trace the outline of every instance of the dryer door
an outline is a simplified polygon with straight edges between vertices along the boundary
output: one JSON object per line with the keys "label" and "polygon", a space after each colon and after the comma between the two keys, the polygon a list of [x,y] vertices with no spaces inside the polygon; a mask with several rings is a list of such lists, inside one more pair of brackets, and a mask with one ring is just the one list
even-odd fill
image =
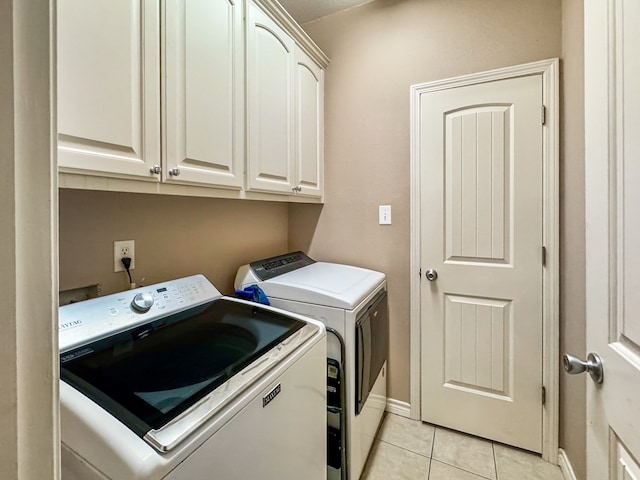
{"label": "dryer door", "polygon": [[355,390],[356,396],[356,416],[360,413],[388,356],[388,340],[389,336],[388,317],[387,295],[386,291],[379,294],[363,311],[356,321],[356,386]]}

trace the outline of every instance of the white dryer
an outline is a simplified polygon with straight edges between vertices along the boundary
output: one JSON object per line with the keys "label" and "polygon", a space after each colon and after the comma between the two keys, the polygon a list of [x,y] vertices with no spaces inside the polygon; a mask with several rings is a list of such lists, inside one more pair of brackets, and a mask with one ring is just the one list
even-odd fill
{"label": "white dryer", "polygon": [[203,275],[198,275],[60,307],[60,384],[62,455],[62,476],[64,480],[202,480],[216,478],[228,480],[267,479],[326,480],[326,387],[325,378],[326,346],[324,325],[289,312],[223,296]]}
{"label": "white dryer", "polygon": [[[353,266],[314,261],[302,252],[292,253],[256,261],[240,267],[235,278],[235,289],[240,290],[251,285],[258,285],[265,293],[273,306],[319,320],[327,326],[328,387],[328,479],[359,480],[386,406],[386,366],[389,336],[386,279],[383,273]],[[340,371],[344,377],[341,382]]]}

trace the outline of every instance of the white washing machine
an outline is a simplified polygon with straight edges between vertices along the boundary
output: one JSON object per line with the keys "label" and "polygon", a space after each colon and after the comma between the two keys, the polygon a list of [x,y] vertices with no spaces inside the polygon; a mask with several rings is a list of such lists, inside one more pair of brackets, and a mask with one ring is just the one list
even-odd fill
{"label": "white washing machine", "polygon": [[326,346],[324,325],[295,314],[222,296],[204,276],[198,275],[61,307],[59,325],[61,382],[60,387],[63,480],[171,480],[326,479]]}
{"label": "white washing machine", "polygon": [[385,275],[379,272],[347,265],[314,261],[302,252],[292,253],[256,261],[238,268],[234,288],[241,290],[250,285],[258,285],[265,293],[273,306],[318,320],[327,325],[328,444],[328,478],[359,480],[386,406],[386,367],[389,333]]}

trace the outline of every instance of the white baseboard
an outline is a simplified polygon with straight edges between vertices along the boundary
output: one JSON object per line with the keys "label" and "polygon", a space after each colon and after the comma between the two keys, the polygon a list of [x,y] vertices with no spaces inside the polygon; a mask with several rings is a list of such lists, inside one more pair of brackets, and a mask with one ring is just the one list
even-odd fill
{"label": "white baseboard", "polygon": [[408,418],[410,417],[410,405],[409,403],[390,398],[388,397],[385,411],[391,413]]}
{"label": "white baseboard", "polygon": [[564,450],[560,447],[558,458],[558,464],[561,470],[565,480],[578,480],[574,472],[571,464],[569,459]]}

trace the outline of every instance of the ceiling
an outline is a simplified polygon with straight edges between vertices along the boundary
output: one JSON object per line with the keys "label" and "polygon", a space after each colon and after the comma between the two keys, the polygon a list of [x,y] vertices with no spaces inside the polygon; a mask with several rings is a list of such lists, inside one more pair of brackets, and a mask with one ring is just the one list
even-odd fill
{"label": "ceiling", "polygon": [[298,23],[301,24],[324,17],[333,13],[366,3],[373,0],[278,0],[281,4]]}

